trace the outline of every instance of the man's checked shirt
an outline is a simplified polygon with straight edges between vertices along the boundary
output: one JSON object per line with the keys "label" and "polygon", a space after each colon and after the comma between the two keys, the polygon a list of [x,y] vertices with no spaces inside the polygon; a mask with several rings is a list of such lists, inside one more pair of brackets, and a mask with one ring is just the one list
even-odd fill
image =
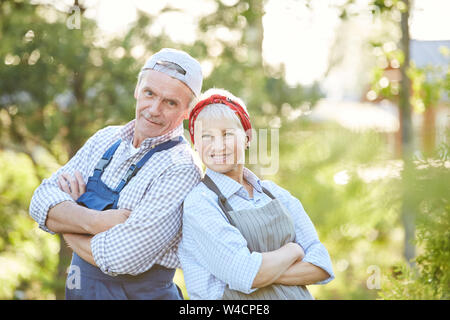
{"label": "man's checked shirt", "polygon": [[[123,274],[137,275],[146,271],[155,263],[170,268],[180,267],[177,255],[177,247],[181,238],[182,206],[183,200],[189,192],[201,179],[201,168],[194,163],[191,149],[188,143],[181,143],[173,148],[155,153],[147,162],[136,176],[132,178],[121,192],[118,204],[118,208],[131,210],[131,214],[125,222],[94,236],[91,241],[91,247],[94,259],[98,267],[105,273],[110,275]],[[63,173],[73,174],[77,170],[81,172],[86,183],[93,173],[95,166],[106,150],[120,138],[122,142],[101,177],[102,181],[113,190],[127,171],[131,164],[136,163],[147,153],[151,147],[173,138],[183,135],[183,124],[163,136],[146,139],[142,142],[138,152],[132,152],[132,142],[134,134],[134,120],[123,126],[109,126],[95,133],[69,162],[47,179],[46,178],[36,190],[30,204],[30,214],[43,230],[52,233],[45,225],[49,209],[64,201],[74,201],[70,195],[59,189],[56,178]]]}

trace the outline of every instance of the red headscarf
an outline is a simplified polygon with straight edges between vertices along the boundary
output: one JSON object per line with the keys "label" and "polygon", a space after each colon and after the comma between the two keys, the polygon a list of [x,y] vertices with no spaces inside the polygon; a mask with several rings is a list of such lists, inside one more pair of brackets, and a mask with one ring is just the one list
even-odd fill
{"label": "red headscarf", "polygon": [[195,106],[190,113],[189,120],[189,131],[192,143],[194,143],[194,124],[197,117],[203,108],[211,104],[222,104],[227,106],[234,111],[240,120],[245,132],[248,137],[250,142],[252,137],[251,132],[252,134],[250,119],[248,114],[242,106],[236,102],[227,97],[220,95],[216,94],[211,96],[206,99],[199,101]]}

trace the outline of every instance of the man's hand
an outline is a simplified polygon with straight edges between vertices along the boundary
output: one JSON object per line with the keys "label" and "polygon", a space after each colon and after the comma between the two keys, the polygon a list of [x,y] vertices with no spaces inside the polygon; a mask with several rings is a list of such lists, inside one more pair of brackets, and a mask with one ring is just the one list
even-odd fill
{"label": "man's hand", "polygon": [[126,209],[109,209],[111,210],[100,211],[96,212],[95,215],[94,222],[92,227],[91,234],[95,234],[103,232],[113,227],[118,224],[124,223],[132,212]]}
{"label": "man's hand", "polygon": [[75,171],[75,175],[71,176],[70,174],[66,173],[61,174],[58,178],[58,185],[61,190],[69,194],[75,202],[86,190],[86,185],[83,178],[81,173],[79,171]]}
{"label": "man's hand", "polygon": [[[102,211],[93,210],[76,205],[70,204],[64,204],[66,209],[56,213],[54,209],[59,209],[60,204],[50,209],[46,224],[49,229],[55,232],[64,233],[82,233],[94,235],[110,229],[118,224],[124,223],[128,218],[132,211],[125,209],[113,209]],[[86,192],[86,185],[80,171],[76,171],[74,176],[67,173],[61,174],[58,178],[58,185],[61,190],[67,193],[76,201],[80,196]],[[80,211],[79,214],[69,209],[74,209]],[[82,211],[87,210],[86,213]]]}
{"label": "man's hand", "polygon": [[84,260],[95,266],[97,266],[94,259],[90,243],[92,236],[88,235],[77,234],[65,233],[63,237],[69,247],[76,253]]}

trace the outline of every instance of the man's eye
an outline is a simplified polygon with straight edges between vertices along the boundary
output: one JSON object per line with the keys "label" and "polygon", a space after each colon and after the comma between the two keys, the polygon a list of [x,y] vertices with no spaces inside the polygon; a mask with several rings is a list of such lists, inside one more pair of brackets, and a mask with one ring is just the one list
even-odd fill
{"label": "man's eye", "polygon": [[227,136],[234,136],[234,132],[230,131],[227,131],[227,133],[226,131],[224,135]]}
{"label": "man's eye", "polygon": [[209,135],[202,135],[202,138],[205,139],[209,139],[212,137]]}
{"label": "man's eye", "polygon": [[144,93],[148,96],[152,96],[153,94],[153,92],[149,90],[145,90]]}
{"label": "man's eye", "polygon": [[177,104],[175,101],[171,100],[169,100],[168,103],[170,106],[176,106]]}

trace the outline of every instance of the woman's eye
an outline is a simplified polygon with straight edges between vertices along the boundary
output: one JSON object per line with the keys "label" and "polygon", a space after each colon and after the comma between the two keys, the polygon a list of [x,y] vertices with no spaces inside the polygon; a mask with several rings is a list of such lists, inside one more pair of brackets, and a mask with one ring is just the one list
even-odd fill
{"label": "woman's eye", "polygon": [[228,131],[227,133],[226,131],[224,135],[227,136],[234,136],[234,132]]}
{"label": "woman's eye", "polygon": [[209,135],[202,135],[203,140],[204,139],[208,139],[212,137]]}

